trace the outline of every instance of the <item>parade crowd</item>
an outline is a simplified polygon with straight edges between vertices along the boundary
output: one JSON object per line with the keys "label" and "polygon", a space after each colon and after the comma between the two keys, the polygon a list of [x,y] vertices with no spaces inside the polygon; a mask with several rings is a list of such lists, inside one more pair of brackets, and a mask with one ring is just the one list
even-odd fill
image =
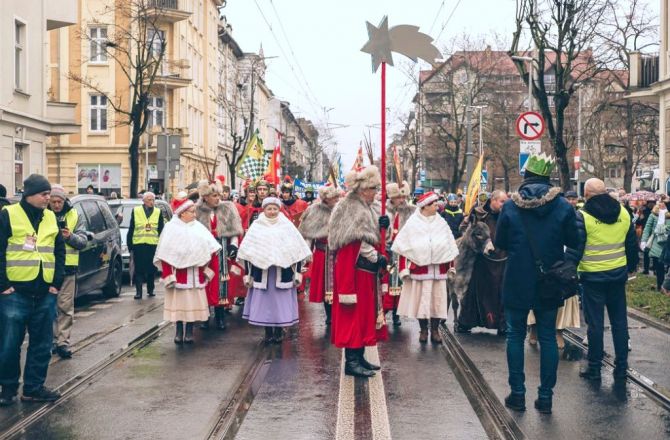
{"label": "parade crowd", "polygon": [[[588,362],[579,375],[588,380],[600,381],[604,331],[604,309],[608,312],[615,347],[615,380],[625,379],[629,346],[625,289],[642,253],[645,273],[654,268],[659,293],[670,289],[664,270],[670,265],[670,252],[665,251],[670,222],[665,199],[653,200],[634,211],[597,178],[586,181],[583,200],[550,184],[553,161],[545,156],[530,156],[521,187],[512,195],[500,190],[480,194],[474,208],[465,213],[462,195],[428,192],[412,198],[408,182],[388,183],[386,200],[380,200],[381,175],[375,166],[351,170],[342,188],[329,184],[298,198],[289,179],[277,189],[263,180],[245,187],[243,198],[231,197],[231,189],[219,180],[202,180],[192,192],[180,191],[172,201],[173,219],[164,222],[151,192],[142,193],[142,204],[133,209],[127,239],[134,266],[135,299],[154,295],[157,275],[165,288],[164,319],[175,323],[175,344],[192,344],[195,325],[206,332],[212,319],[217,330],[226,330],[226,316],[235,305],[250,325],[264,327],[264,342],[282,344],[286,329],[299,322],[298,300],[305,291],[310,302],[322,304],[332,344],[345,350],[344,374],[370,378],[381,368],[365,359],[365,348],[387,339],[389,327],[402,325],[401,318],[418,319],[420,343],[441,344],[440,327],[452,307],[455,332],[469,332],[475,328],[492,329],[506,338],[509,392],[504,404],[513,410],[525,410],[524,340],[540,346],[540,385],[534,407],[541,412],[550,414],[564,328],[580,326],[582,310],[588,327]],[[60,393],[44,386],[51,353],[70,358],[69,337],[73,321],[78,253],[92,237],[81,226],[62,187],[33,174],[26,179],[21,201],[10,205],[0,196],[0,249],[0,406],[15,403],[21,375],[20,354],[26,330],[30,335],[23,375],[22,401],[54,401]],[[568,292],[548,286],[547,278],[574,270],[580,278]]]}

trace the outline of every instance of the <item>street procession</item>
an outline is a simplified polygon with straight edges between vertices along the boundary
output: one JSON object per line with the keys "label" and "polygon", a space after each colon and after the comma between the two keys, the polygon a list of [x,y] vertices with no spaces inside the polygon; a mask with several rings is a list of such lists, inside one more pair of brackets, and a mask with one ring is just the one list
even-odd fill
{"label": "street procession", "polygon": [[398,0],[324,2],[297,0],[3,0],[0,4],[3,62],[0,72],[0,439],[371,439],[670,439],[670,146],[670,62],[670,0],[427,0],[411,4]]}

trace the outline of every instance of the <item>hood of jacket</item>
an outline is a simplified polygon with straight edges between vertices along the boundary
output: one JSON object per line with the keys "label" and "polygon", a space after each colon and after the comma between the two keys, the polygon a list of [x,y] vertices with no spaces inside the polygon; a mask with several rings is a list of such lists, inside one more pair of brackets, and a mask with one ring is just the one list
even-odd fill
{"label": "hood of jacket", "polygon": [[592,197],[587,201],[582,209],[600,221],[606,224],[613,224],[617,222],[621,211],[621,204],[608,194],[601,194]]}
{"label": "hood of jacket", "polygon": [[535,214],[543,217],[551,213],[553,201],[557,199],[561,193],[561,189],[557,187],[553,187],[546,178],[537,178],[533,177],[525,180],[517,192],[513,194],[511,198],[514,204],[521,209],[530,210]]}

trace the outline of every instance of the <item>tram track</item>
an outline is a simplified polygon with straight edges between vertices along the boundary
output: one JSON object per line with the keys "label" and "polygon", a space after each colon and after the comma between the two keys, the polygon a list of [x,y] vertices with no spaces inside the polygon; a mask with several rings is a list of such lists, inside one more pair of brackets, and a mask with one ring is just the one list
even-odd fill
{"label": "tram track", "polygon": [[[656,383],[652,380],[632,368],[627,368],[627,380],[641,388],[644,393],[655,403],[667,411],[670,411],[670,391]],[[585,355],[588,351],[588,347],[582,343],[583,337],[573,330],[568,329],[564,329],[563,334],[564,338],[573,345],[580,349]],[[604,353],[602,364],[611,371],[615,368],[614,360],[611,355]]]}
{"label": "tram track", "polygon": [[519,426],[497,397],[484,378],[481,373],[462,347],[455,336],[451,333],[445,325],[441,323],[440,332],[443,342],[442,347],[447,361],[464,391],[489,438],[501,440],[519,440],[527,438]]}
{"label": "tram track", "polygon": [[233,440],[241,427],[245,417],[269,370],[272,362],[271,355],[271,350],[261,342],[256,350],[256,354],[248,371],[244,374],[231,399],[223,401],[219,406],[212,421],[205,437],[208,440]]}
{"label": "tram track", "polygon": [[[61,398],[54,402],[40,404],[26,415],[21,413],[14,422],[9,422],[8,427],[0,427],[0,440],[11,439],[26,432],[29,428],[52,412],[60,407],[95,382],[95,379],[103,374],[112,366],[131,355],[136,351],[146,346],[159,337],[163,330],[172,324],[167,321],[160,321],[121,348],[112,353],[95,364],[72,377],[56,388],[61,394]],[[96,341],[124,326],[121,325],[99,337]],[[96,342],[93,340],[87,340],[86,346]]]}

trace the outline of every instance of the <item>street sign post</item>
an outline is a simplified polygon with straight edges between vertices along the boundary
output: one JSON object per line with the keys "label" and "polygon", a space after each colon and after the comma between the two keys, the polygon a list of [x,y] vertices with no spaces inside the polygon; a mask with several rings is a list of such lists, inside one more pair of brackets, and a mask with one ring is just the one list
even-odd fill
{"label": "street sign post", "polygon": [[545,130],[545,121],[539,113],[535,112],[523,112],[517,119],[515,125],[516,132],[522,139],[531,141],[539,139],[543,134]]}

